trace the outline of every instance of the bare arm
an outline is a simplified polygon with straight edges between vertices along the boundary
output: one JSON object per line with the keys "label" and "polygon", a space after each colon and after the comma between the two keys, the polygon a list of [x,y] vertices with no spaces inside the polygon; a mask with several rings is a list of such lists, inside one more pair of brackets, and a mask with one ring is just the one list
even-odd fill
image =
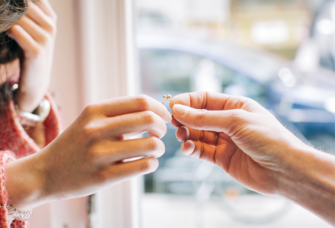
{"label": "bare arm", "polygon": [[286,197],[316,214],[334,226],[335,224],[335,157],[325,153],[321,152],[309,147],[307,147],[298,151],[291,151],[292,153],[288,155],[285,162],[287,165],[286,169],[282,172],[282,176],[280,179],[278,191],[280,195]]}

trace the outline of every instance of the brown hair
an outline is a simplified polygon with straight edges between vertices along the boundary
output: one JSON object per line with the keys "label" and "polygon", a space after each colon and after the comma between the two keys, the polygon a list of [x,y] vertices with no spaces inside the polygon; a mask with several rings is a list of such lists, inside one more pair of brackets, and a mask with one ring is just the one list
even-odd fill
{"label": "brown hair", "polygon": [[[6,35],[7,30],[17,23],[26,13],[28,9],[28,4],[29,0],[0,0],[0,64],[4,64],[12,61],[17,58],[18,58],[20,49],[17,43]],[[0,111],[5,107],[8,101],[12,99],[12,94],[11,87],[10,83],[6,82],[0,86]]]}
{"label": "brown hair", "polygon": [[0,32],[3,32],[7,30],[18,22],[27,11],[28,9],[28,0],[0,0]]}
{"label": "brown hair", "polygon": [[11,61],[17,58],[18,47],[17,43],[6,35],[6,31],[18,22],[26,13],[28,9],[28,4],[29,0],[0,0],[0,64],[6,63]]}

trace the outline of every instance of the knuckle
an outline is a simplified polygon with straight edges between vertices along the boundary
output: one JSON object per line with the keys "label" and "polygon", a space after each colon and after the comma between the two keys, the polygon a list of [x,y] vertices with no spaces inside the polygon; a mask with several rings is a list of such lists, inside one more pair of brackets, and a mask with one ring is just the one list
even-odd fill
{"label": "knuckle", "polygon": [[228,135],[232,137],[237,135],[241,133],[241,129],[245,129],[244,128],[246,125],[246,118],[245,113],[240,112],[240,110],[235,110],[231,116],[228,121],[229,122],[228,127]]}
{"label": "knuckle", "polygon": [[39,56],[43,53],[43,49],[40,47],[36,46],[32,48],[30,52],[30,55],[34,57],[38,57]]}
{"label": "knuckle", "polygon": [[100,183],[103,184],[109,181],[110,177],[111,178],[108,172],[104,171],[101,171],[97,173],[95,178],[99,184]]}
{"label": "knuckle", "polygon": [[44,34],[42,35],[41,35],[40,39],[40,43],[43,45],[45,45],[49,42],[51,38],[49,34]]}
{"label": "knuckle", "polygon": [[244,118],[243,113],[239,112],[241,111],[237,109],[236,110],[232,110],[231,113],[232,113],[230,117],[230,122],[237,123],[237,124]]}
{"label": "knuckle", "polygon": [[199,138],[199,141],[203,141],[205,137],[205,133],[204,130],[201,130]]}
{"label": "knuckle", "polygon": [[232,128],[228,131],[228,135],[232,138],[237,139],[243,138],[246,127],[241,125],[234,125],[236,126],[232,126]]}
{"label": "knuckle", "polygon": [[199,154],[199,159],[202,159],[204,156],[205,149],[205,145],[202,143],[200,147]]}
{"label": "knuckle", "polygon": [[247,97],[241,96],[236,96],[232,98],[234,99],[233,100],[236,105],[237,110],[238,109],[242,109],[244,105],[253,103],[255,102],[251,99]]}
{"label": "knuckle", "polygon": [[238,97],[241,103],[245,104],[246,103],[252,102],[254,101],[250,98],[242,96],[240,96]]}
{"label": "knuckle", "polygon": [[154,124],[155,122],[155,117],[153,112],[149,111],[146,111],[142,113],[142,119],[144,123],[148,126],[150,126]]}
{"label": "knuckle", "polygon": [[83,111],[83,113],[85,116],[89,116],[95,113],[96,107],[95,105],[89,105],[85,107]]}
{"label": "knuckle", "polygon": [[89,126],[85,126],[82,130],[83,139],[84,141],[89,142],[95,139],[97,134],[96,133],[96,129],[88,125]]}
{"label": "knuckle", "polygon": [[144,110],[148,110],[150,107],[150,98],[146,95],[138,95],[140,96],[136,96],[135,99],[136,104],[139,104],[137,105],[141,108],[140,109]]}
{"label": "knuckle", "polygon": [[203,126],[205,119],[206,121],[206,115],[207,117],[208,110],[203,109],[198,111],[197,112],[194,117],[194,120],[195,126],[201,128]]}
{"label": "knuckle", "polygon": [[46,23],[46,25],[45,29],[51,34],[55,34],[57,31],[57,27],[55,22],[48,22],[50,23]]}
{"label": "knuckle", "polygon": [[155,137],[152,137],[148,139],[147,143],[147,147],[149,151],[155,151],[159,149],[160,147],[160,141],[159,139]]}
{"label": "knuckle", "polygon": [[86,161],[91,164],[95,163],[95,161],[96,163],[99,157],[99,153],[97,149],[93,146],[89,148],[88,149],[88,153],[86,155]]}
{"label": "knuckle", "polygon": [[144,161],[140,164],[139,169],[142,173],[143,172],[150,170],[153,170],[155,168],[155,164],[157,159],[153,158],[148,159],[142,160]]}
{"label": "knuckle", "polygon": [[41,41],[39,42],[43,45],[47,44],[49,41],[49,37],[46,35],[42,35],[39,40]]}
{"label": "knuckle", "polygon": [[148,159],[146,159],[146,160],[142,162],[139,168],[141,171],[145,171],[149,169],[150,169],[151,165]]}

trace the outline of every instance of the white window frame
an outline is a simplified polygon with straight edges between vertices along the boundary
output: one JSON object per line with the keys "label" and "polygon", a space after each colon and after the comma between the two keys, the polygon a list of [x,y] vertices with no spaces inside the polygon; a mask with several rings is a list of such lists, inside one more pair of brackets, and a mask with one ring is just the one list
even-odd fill
{"label": "white window frame", "polygon": [[[82,108],[88,104],[104,99],[136,94],[139,92],[139,81],[137,73],[137,58],[135,45],[133,16],[134,12],[134,7],[133,0],[78,0],[77,4],[80,40],[78,49],[80,58],[78,63],[81,86],[81,102]],[[97,216],[93,227],[103,228],[108,227],[136,228],[140,227],[139,208],[139,196],[141,188],[138,179],[134,179],[119,184],[98,193],[96,199],[96,210]]]}
{"label": "white window frame", "polygon": [[[77,97],[77,103],[72,102],[72,107],[76,105],[77,115],[87,105],[101,100],[122,96],[138,94],[140,90],[137,66],[137,58],[134,35],[134,7],[133,0],[71,0],[73,5],[74,31],[74,46],[76,61],[75,74],[69,76],[77,79],[70,79],[63,75],[55,75],[59,80],[55,79],[54,84],[60,84],[67,80],[71,80],[77,83],[72,91],[62,92],[64,106],[68,106],[66,97],[73,96]],[[137,228],[141,227],[139,212],[139,197],[142,191],[140,179],[133,179],[104,190],[96,194],[94,206],[95,214],[92,228]],[[36,228],[48,227],[55,228],[88,228],[87,203],[87,197],[76,199],[56,202],[37,208],[32,225]],[[58,17],[62,18],[62,12],[68,10],[60,7],[58,3]],[[69,59],[66,50],[59,54]],[[59,73],[59,69],[53,69]],[[64,23],[57,26],[64,26]]]}

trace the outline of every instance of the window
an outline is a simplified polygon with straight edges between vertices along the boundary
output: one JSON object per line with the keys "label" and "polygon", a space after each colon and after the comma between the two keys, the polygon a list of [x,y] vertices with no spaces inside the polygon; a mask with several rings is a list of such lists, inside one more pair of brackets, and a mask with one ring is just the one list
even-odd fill
{"label": "window", "polygon": [[[204,204],[216,207],[216,213],[221,213],[234,218],[239,221],[249,222],[255,220],[262,222],[280,217],[289,205],[286,201],[279,199],[275,200],[260,195],[245,188],[219,168],[206,162],[183,156],[180,150],[181,143],[176,140],[174,127],[169,123],[166,136],[162,139],[166,146],[166,153],[160,159],[160,166],[156,172],[145,176],[145,195],[142,201],[144,227],[155,227],[164,222],[164,217],[170,215],[171,211],[162,205],[167,205],[172,209],[181,208],[179,212],[180,219],[184,216],[188,217],[187,213],[181,212],[188,207],[192,207],[191,211],[195,213]],[[141,49],[140,59],[142,84],[142,90],[145,94],[149,94],[157,99],[161,99],[162,95],[168,93],[175,94],[197,90],[214,90],[231,94],[248,96],[260,100],[264,95],[264,86],[240,72],[205,57],[181,51],[165,49]],[[204,218],[198,218],[207,225],[210,221]],[[152,213],[158,213],[162,216],[157,215],[152,222]],[[270,211],[266,205],[274,204]],[[179,223],[180,226],[187,223]],[[249,211],[253,210],[254,214]]]}
{"label": "window", "polygon": [[181,52],[170,50],[149,50],[142,50],[140,55],[141,61],[141,70],[143,83],[142,88],[145,93],[156,92],[163,91],[161,92],[167,91],[175,93],[179,93],[187,91],[190,91],[191,87],[190,82],[192,74],[202,58],[196,56]]}
{"label": "window", "polygon": [[[137,94],[139,90],[135,87],[139,85],[137,75],[136,49],[134,45],[133,22],[133,1],[127,0],[78,1],[73,0],[49,0],[58,15],[58,30],[54,71],[55,69],[51,91],[55,93],[57,101],[64,101],[64,113],[67,126],[77,117],[86,105],[104,99],[133,94]],[[109,227],[136,228],[140,226],[139,209],[138,203],[141,190],[138,180],[134,179],[104,190],[98,193],[93,199],[93,213],[88,217],[88,201],[87,197],[64,201],[55,202],[36,209],[31,225],[32,227],[41,228],[49,227],[54,228],[102,228]]]}
{"label": "window", "polygon": [[[277,73],[290,68],[292,63],[281,57],[292,59],[304,36],[303,30],[312,20],[312,12],[308,9],[306,1],[297,1],[201,0],[173,0],[166,2],[151,0],[137,0],[138,13],[137,36],[140,61],[141,83],[142,92],[160,101],[165,94],[176,95],[180,93],[203,90],[246,96],[256,100],[269,109],[275,107],[289,89],[285,88]],[[156,172],[144,177],[144,194],[141,201],[142,226],[146,228],[167,227],[179,228],[190,227],[248,227],[251,223],[258,227],[305,227],[309,226],[326,228],[328,225],[310,213],[282,199],[267,197],[249,190],[238,183],[218,167],[209,163],[184,156],[180,150],[181,143],[176,140],[174,127],[168,123],[166,136],[162,140],[166,146],[166,153],[159,159],[160,165]],[[276,38],[277,34],[266,31],[279,21],[286,26],[285,42],[277,43],[271,42],[260,44],[252,41],[252,26],[260,22],[265,23],[266,29],[261,31],[261,36]],[[302,81],[305,76],[299,75],[292,75]],[[276,104],[272,99],[272,94],[276,95]],[[291,126],[292,122],[285,125]]]}

